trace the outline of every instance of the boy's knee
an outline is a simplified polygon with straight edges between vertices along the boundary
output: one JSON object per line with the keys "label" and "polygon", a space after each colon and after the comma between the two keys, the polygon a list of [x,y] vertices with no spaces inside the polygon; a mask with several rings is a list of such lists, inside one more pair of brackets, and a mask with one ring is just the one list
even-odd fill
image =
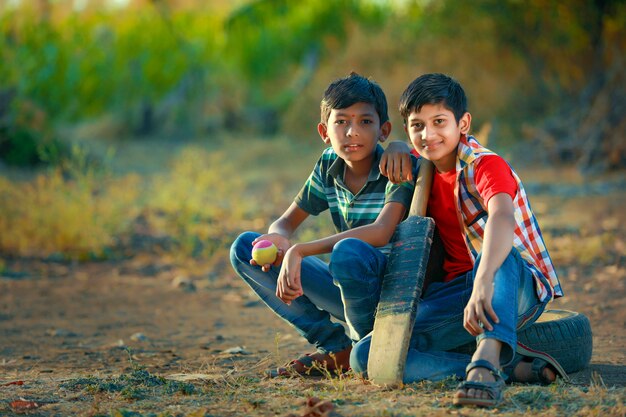
{"label": "boy's knee", "polygon": [[362,246],[365,243],[359,239],[353,238],[347,238],[341,240],[335,244],[331,253],[331,263],[333,259],[336,263],[337,261],[350,259],[359,258],[363,251]]}
{"label": "boy's knee", "polygon": [[359,374],[364,377],[367,377],[367,367],[370,348],[371,340],[371,336],[367,336],[353,346],[350,357],[350,365],[352,369],[355,373]]}
{"label": "boy's knee", "polygon": [[333,248],[330,257],[329,267],[331,271],[338,272],[338,276],[345,275],[340,272],[346,270],[353,270],[356,268],[363,266],[363,256],[366,251],[365,242],[355,238],[346,238],[336,243]]}
{"label": "boy's knee", "polygon": [[234,265],[239,262],[247,262],[251,259],[252,245],[252,241],[260,235],[255,232],[246,231],[242,233],[235,239],[230,248],[230,256],[231,264]]}

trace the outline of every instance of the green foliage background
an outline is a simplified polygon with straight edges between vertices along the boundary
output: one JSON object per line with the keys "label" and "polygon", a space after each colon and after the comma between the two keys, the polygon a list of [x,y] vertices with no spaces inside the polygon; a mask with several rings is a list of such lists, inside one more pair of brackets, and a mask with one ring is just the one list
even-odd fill
{"label": "green foliage background", "polygon": [[[312,137],[318,98],[329,81],[353,70],[375,78],[385,88],[393,105],[405,85],[422,72],[442,71],[454,75],[467,87],[473,112],[480,122],[502,118],[508,124],[551,115],[567,100],[574,100],[593,78],[594,71],[607,68],[624,53],[625,3],[617,1],[489,0],[475,1],[366,1],[344,0],[294,2],[286,0],[261,0],[244,2],[155,0],[151,1],[131,0],[126,7],[112,7],[107,1],[89,1],[78,11],[71,0],[23,2],[5,7],[0,17],[0,90],[14,94],[13,107],[27,101],[44,113],[51,124],[74,122],[109,114],[130,132],[183,131],[198,134],[221,128],[305,134]],[[152,113],[152,126],[144,127],[146,110]]]}
{"label": "green foliage background", "polygon": [[[475,0],[362,0],[266,0],[244,1],[200,0],[129,0],[124,6],[109,0],[41,0],[0,3],[0,254],[87,259],[124,255],[128,248],[179,252],[186,256],[207,256],[224,247],[238,231],[247,228],[260,230],[290,201],[322,147],[316,132],[321,94],[329,82],[353,70],[377,80],[388,95],[394,139],[404,138],[395,104],[406,85],[423,72],[446,72],[461,81],[468,94],[475,128],[491,126],[490,147],[506,154],[522,143],[548,137],[534,146],[559,161],[581,156],[588,139],[577,134],[598,125],[609,141],[593,148],[613,166],[620,166],[626,154],[621,134],[626,127],[624,115],[624,66],[626,3],[615,0]],[[6,165],[30,166],[49,163],[51,171],[29,171],[24,182],[4,175]],[[168,155],[158,174],[144,173],[161,146]],[[123,154],[136,144],[144,150]],[[320,220],[312,229],[329,226]],[[118,149],[116,157],[106,149]]]}

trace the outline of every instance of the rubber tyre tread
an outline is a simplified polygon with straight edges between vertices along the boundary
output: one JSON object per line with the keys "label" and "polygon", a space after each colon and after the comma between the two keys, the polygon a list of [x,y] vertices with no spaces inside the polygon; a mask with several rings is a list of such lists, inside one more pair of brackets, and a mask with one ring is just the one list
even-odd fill
{"label": "rubber tyre tread", "polygon": [[591,359],[593,348],[591,325],[588,318],[581,313],[565,310],[546,310],[538,321],[518,333],[519,342],[536,350],[544,352],[555,358],[568,374],[579,371],[587,367]]}

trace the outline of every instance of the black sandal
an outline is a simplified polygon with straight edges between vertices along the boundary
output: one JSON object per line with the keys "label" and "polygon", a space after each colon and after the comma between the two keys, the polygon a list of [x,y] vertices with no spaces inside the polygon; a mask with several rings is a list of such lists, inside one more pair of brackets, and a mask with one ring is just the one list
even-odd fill
{"label": "black sandal", "polygon": [[466,368],[466,375],[472,370],[476,368],[486,368],[495,378],[495,382],[471,381],[462,381],[457,387],[457,391],[462,389],[467,390],[472,389],[486,392],[490,398],[454,397],[453,404],[462,406],[466,405],[470,405],[482,407],[492,407],[497,405],[503,399],[503,390],[505,383],[502,373],[486,360],[477,360],[470,363]]}

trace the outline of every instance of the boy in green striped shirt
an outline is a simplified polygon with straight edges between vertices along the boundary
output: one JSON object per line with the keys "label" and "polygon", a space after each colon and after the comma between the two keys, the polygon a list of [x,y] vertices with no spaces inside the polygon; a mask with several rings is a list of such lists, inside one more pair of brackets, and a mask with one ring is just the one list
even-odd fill
{"label": "boy in green striped shirt", "polygon": [[[287,210],[270,225],[267,233],[244,232],[231,246],[231,262],[236,272],[274,312],[289,323],[316,348],[316,352],[302,356],[283,367],[269,372],[271,376],[318,373],[321,367],[334,373],[348,370],[351,346],[371,331],[389,250],[388,244],[397,224],[402,220],[409,207],[414,187],[413,183],[393,184],[380,174],[379,165],[383,150],[378,142],[385,142],[391,131],[385,95],[377,83],[353,73],[330,84],[324,94],[321,104],[321,121],[318,125],[318,133],[328,147],[324,151],[297,197]],[[337,232],[333,235],[309,242],[294,242],[290,240],[296,230],[309,215],[317,215],[327,209],[330,213]],[[272,265],[257,265],[251,255],[252,246],[260,240],[270,240],[278,249],[278,257]],[[328,265],[315,255],[331,253]],[[347,324],[349,336],[341,324],[331,321],[331,316]]]}

